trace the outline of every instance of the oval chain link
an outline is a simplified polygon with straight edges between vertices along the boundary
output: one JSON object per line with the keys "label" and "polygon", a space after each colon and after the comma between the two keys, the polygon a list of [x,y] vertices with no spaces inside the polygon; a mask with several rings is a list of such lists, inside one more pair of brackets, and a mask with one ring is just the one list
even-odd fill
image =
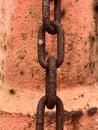
{"label": "oval chain link", "polygon": [[[46,100],[46,96],[45,96],[41,98],[38,104],[37,109],[37,113],[36,126],[36,130],[44,130],[44,120],[45,110]],[[62,102],[60,98],[56,96],[56,130],[63,130],[64,115],[64,111]]]}
{"label": "oval chain link", "polygon": [[48,59],[49,67],[49,69],[46,69],[46,98],[47,100],[46,105],[48,109],[53,109],[55,105],[56,101],[55,102],[56,98],[56,84],[57,80],[56,82],[57,78],[56,80],[57,74],[56,60],[54,56],[50,56]]}
{"label": "oval chain link", "polygon": [[[61,25],[62,24],[60,24],[55,21],[51,21],[51,25],[54,26],[55,30],[56,28],[57,34],[57,61],[56,59],[57,64],[57,68],[63,63],[64,57],[64,39],[65,41],[64,36],[64,31]],[[46,55],[45,51],[46,53],[45,48],[46,45],[45,40],[45,30],[44,25],[42,25],[39,30],[38,37],[38,57],[40,65],[44,68],[47,69],[49,66],[48,61],[47,63],[45,56]]]}

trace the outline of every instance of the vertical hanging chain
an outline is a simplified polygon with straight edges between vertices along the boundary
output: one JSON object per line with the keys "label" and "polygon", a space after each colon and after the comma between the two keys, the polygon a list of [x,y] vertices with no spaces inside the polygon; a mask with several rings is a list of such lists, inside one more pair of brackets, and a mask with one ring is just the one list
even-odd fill
{"label": "vertical hanging chain", "polygon": [[[56,95],[57,79],[57,68],[63,63],[64,57],[64,31],[61,24],[61,0],[54,0],[54,19],[52,22],[50,19],[50,0],[43,0],[42,3],[42,10],[43,24],[40,26],[38,36],[38,57],[40,65],[46,70],[46,87],[45,96],[41,98],[38,104],[37,109],[36,129],[37,130],[44,130],[44,117],[45,107],[46,105],[48,109],[53,109],[56,105],[56,130],[63,130],[63,119],[64,113],[63,104],[60,98]],[[57,58],[56,60],[55,56],[50,56],[46,59],[45,47],[46,45],[45,36],[46,38],[46,32],[47,32],[52,35],[57,34]]]}

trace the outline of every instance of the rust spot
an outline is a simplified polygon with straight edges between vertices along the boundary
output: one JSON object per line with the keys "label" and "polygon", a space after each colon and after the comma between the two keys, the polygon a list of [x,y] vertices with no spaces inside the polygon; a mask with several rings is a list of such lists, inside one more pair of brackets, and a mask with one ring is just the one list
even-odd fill
{"label": "rust spot", "polygon": [[34,74],[32,72],[31,76],[34,77]]}
{"label": "rust spot", "polygon": [[69,43],[68,46],[68,50],[70,50],[68,51],[73,50],[73,43]]}
{"label": "rust spot", "polygon": [[27,35],[25,31],[24,33],[21,33],[22,40],[26,40],[27,39]]}
{"label": "rust spot", "polygon": [[70,61],[67,61],[66,64],[69,65],[71,64]]}
{"label": "rust spot", "polygon": [[91,35],[89,36],[90,46],[90,50],[94,45],[95,37]]}
{"label": "rust spot", "polygon": [[13,31],[13,27],[12,26],[11,31]]}
{"label": "rust spot", "polygon": [[4,49],[6,52],[7,48],[7,45],[4,45]]}
{"label": "rust spot", "polygon": [[84,97],[84,94],[81,94],[81,97]]}
{"label": "rust spot", "polygon": [[75,0],[75,3],[79,1],[80,0]]}
{"label": "rust spot", "polygon": [[87,107],[89,107],[89,104],[87,102]]}
{"label": "rust spot", "polygon": [[76,98],[73,99],[76,100]]}
{"label": "rust spot", "polygon": [[87,42],[85,42],[85,45],[87,45]]}
{"label": "rust spot", "polygon": [[32,126],[32,122],[29,122],[28,124],[28,128],[31,128]]}
{"label": "rust spot", "polygon": [[32,116],[30,114],[26,114],[28,115],[26,116],[30,118]]}
{"label": "rust spot", "polygon": [[84,68],[88,68],[89,63],[85,65],[84,64]]}
{"label": "rust spot", "polygon": [[20,75],[24,75],[24,71],[22,69],[20,72]]}
{"label": "rust spot", "polygon": [[10,89],[9,92],[11,95],[17,94],[16,93],[14,89]]}
{"label": "rust spot", "polygon": [[30,11],[29,14],[32,14],[32,11]]}
{"label": "rust spot", "polygon": [[93,116],[97,111],[97,107],[93,107],[95,108],[91,108],[87,110],[87,112],[89,116]]}
{"label": "rust spot", "polygon": [[73,118],[80,118],[83,114],[82,110],[77,110],[79,111],[72,111],[71,113]]}
{"label": "rust spot", "polygon": [[61,13],[61,17],[64,17],[66,12],[65,9],[62,9]]}
{"label": "rust spot", "polygon": [[18,58],[21,60],[25,59],[24,58],[24,54],[23,57],[21,54]]}
{"label": "rust spot", "polygon": [[94,7],[93,5],[94,11],[96,11],[98,14],[98,1],[96,0],[94,2]]}
{"label": "rust spot", "polygon": [[81,97],[83,98],[85,96],[82,94],[78,96]]}

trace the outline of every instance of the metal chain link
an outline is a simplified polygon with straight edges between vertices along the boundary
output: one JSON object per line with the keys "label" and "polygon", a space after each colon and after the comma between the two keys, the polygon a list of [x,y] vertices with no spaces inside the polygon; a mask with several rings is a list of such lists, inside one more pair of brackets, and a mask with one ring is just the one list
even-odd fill
{"label": "metal chain link", "polygon": [[[56,63],[57,61],[57,67],[58,67],[63,63],[64,57],[64,30],[62,28],[61,24],[60,24],[55,21],[51,21],[50,24],[51,22],[51,26],[52,24],[54,28],[55,27],[57,35],[57,58]],[[46,62],[45,53],[46,55],[45,51],[46,53],[45,48],[45,44],[46,46],[45,41],[45,31],[46,33],[45,27],[46,26],[42,25],[39,30],[38,39],[38,56],[39,62],[42,67],[46,69],[49,68],[49,65],[47,61]]]}
{"label": "metal chain link", "polygon": [[[44,130],[44,119],[45,107],[46,105],[48,109],[53,109],[56,105],[56,130],[63,130],[63,119],[64,113],[63,104],[61,100],[57,95],[56,97],[57,77],[57,68],[63,63],[64,57],[64,31],[61,24],[61,0],[54,0],[54,21],[50,21],[50,0],[43,0],[42,3],[42,11],[43,23],[40,28],[39,30],[38,37],[38,57],[40,65],[45,69],[46,69],[46,87],[45,96],[41,98],[38,104],[37,109],[36,127],[36,130]],[[57,59],[53,56],[49,56],[47,60],[46,59],[45,47],[46,45],[45,36],[46,38],[46,32],[47,32],[52,35],[57,34]]]}
{"label": "metal chain link", "polygon": [[[48,33],[52,34],[56,34],[57,32],[55,28],[51,23],[50,18],[50,0],[43,0],[42,6],[42,10],[43,24]],[[61,0],[54,0],[54,21],[55,21],[59,23],[61,23]]]}

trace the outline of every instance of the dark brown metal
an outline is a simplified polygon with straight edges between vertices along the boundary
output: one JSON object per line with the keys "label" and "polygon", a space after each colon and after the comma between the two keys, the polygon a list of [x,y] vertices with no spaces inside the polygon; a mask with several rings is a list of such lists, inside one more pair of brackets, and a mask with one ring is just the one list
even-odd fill
{"label": "dark brown metal", "polygon": [[46,98],[47,100],[46,105],[48,109],[53,109],[55,105],[56,99],[56,84],[57,80],[56,82],[57,72],[56,74],[57,69],[56,65],[56,61],[55,57],[51,56],[48,58],[49,67],[50,68],[46,69]]}
{"label": "dark brown metal", "polygon": [[69,111],[64,110],[64,116],[66,119],[70,117],[73,119],[77,119],[78,117],[78,119],[82,117],[83,113],[82,110],[74,111],[69,112]]}
{"label": "dark brown metal", "polygon": [[[65,41],[64,36],[64,31],[61,25],[62,24],[60,24],[55,21],[51,21],[51,25],[56,29],[57,33],[57,58],[56,63],[57,61],[57,68],[63,63],[64,57],[64,41],[65,43],[64,39]],[[38,57],[40,65],[44,68],[47,69],[49,66],[48,62],[46,61],[45,54],[46,50],[45,52],[45,29],[43,25],[42,25],[39,30],[38,39]]]}
{"label": "dark brown metal", "polygon": [[38,59],[41,66],[45,69],[49,68],[47,67],[49,66],[47,60],[46,62],[45,53],[45,30],[43,25],[42,25],[39,30],[38,37]]}
{"label": "dark brown metal", "polygon": [[38,104],[37,109],[36,123],[36,130],[44,130],[44,114],[46,102],[46,97],[45,96],[41,98]]}
{"label": "dark brown metal", "polygon": [[56,130],[63,130],[64,126],[64,111],[63,104],[60,98],[58,97],[57,96],[56,103]]}
{"label": "dark brown metal", "polygon": [[[54,27],[54,26],[51,25],[50,16],[50,0],[43,0],[42,4],[42,8],[43,20],[43,25],[44,25],[46,30],[47,30],[48,33],[52,34],[56,34],[57,33]],[[61,23],[61,0],[54,0],[54,21],[59,22],[57,23]]]}
{"label": "dark brown metal", "polygon": [[[46,69],[46,87],[45,96],[41,98],[38,104],[37,111],[36,129],[37,130],[44,130],[44,117],[45,107],[46,105],[48,109],[53,109],[56,105],[56,130],[63,130],[63,124],[64,118],[63,120],[64,112],[63,106],[62,102],[59,97],[56,96],[56,87],[57,80],[56,82],[57,74],[57,68],[63,63],[64,57],[64,31],[61,24],[61,0],[54,0],[54,21],[50,21],[50,0],[43,0],[42,6],[43,10],[42,12],[43,14],[43,23],[41,26],[39,30],[38,37],[38,59],[41,66],[45,69]],[[46,43],[45,39],[46,31],[51,34],[57,34],[57,58],[53,57],[55,56],[49,56],[46,60],[46,51],[45,49]]]}
{"label": "dark brown metal", "polygon": [[[44,115],[45,111],[46,99],[47,101],[46,96],[45,96],[41,98],[38,105],[37,110],[36,126],[36,130],[44,130]],[[56,107],[56,130],[63,130],[63,126],[64,118],[63,120],[64,116],[64,111],[62,102],[59,97],[56,96],[56,105],[55,103]]]}
{"label": "dark brown metal", "polygon": [[97,14],[98,16],[98,0],[94,0],[94,7],[93,5],[94,10]]}
{"label": "dark brown metal", "polygon": [[61,24],[61,0],[54,0],[54,21],[55,21]]}
{"label": "dark brown metal", "polygon": [[94,5],[93,6],[94,12],[94,16],[95,20],[93,21],[95,21],[96,29],[95,30],[97,38],[98,36],[98,0],[94,0]]}
{"label": "dark brown metal", "polygon": [[87,111],[87,112],[89,116],[93,116],[97,111],[97,107],[92,107],[94,108],[89,108]]}

